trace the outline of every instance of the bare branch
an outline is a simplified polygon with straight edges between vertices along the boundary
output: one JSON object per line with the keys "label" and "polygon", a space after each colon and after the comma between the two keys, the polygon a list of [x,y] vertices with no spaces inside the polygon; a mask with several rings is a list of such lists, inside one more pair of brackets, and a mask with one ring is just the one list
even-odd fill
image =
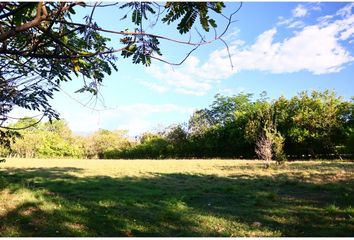
{"label": "bare branch", "polygon": [[89,4],[85,4],[85,7],[106,7],[115,6],[119,4],[119,2],[114,3],[110,4],[102,4],[102,2],[98,4],[96,3],[93,5]]}
{"label": "bare branch", "polygon": [[99,55],[111,54],[112,53],[119,52],[125,49],[127,47],[121,47],[123,48],[108,50],[104,51],[100,51],[92,53],[82,54],[65,55],[49,54],[43,54],[29,53],[13,50],[1,50],[0,53],[14,55],[26,57],[40,58],[55,59],[65,59],[84,58],[88,58],[93,57]]}
{"label": "bare branch", "polygon": [[151,58],[170,65],[177,66],[182,65],[194,51],[198,49],[200,45],[197,45],[178,63],[169,62],[169,61],[156,57],[152,56],[150,56]]}
{"label": "bare branch", "polygon": [[[233,22],[232,17],[233,19],[233,17],[241,8],[243,4],[241,1],[240,4],[238,8],[231,14],[230,15],[227,19],[228,19],[228,23],[223,32],[222,31],[222,35],[221,33],[218,38],[221,38],[228,30],[230,26]],[[224,14],[223,16],[225,17]]]}
{"label": "bare branch", "polygon": [[[17,117],[7,116],[8,119],[19,120],[24,118],[22,117]],[[44,114],[39,114],[37,115],[31,116],[28,118],[36,118],[43,115]]]}
{"label": "bare branch", "polygon": [[[86,27],[92,28],[93,30],[105,32],[119,35],[130,36],[147,36],[165,40],[181,44],[196,46],[202,45],[206,45],[216,41],[217,40],[225,33],[226,33],[227,29],[223,32],[223,34],[214,39],[208,40],[209,41],[197,42],[183,41],[170,38],[165,36],[159,35],[143,32],[138,32],[118,31],[105,29],[98,27],[92,26],[88,26],[84,24],[67,22],[68,21],[57,21],[55,22],[71,25]],[[230,23],[229,22],[227,27],[229,27]]]}
{"label": "bare branch", "polygon": [[0,124],[0,129],[15,130],[23,130],[31,127],[36,125],[41,122],[45,115],[46,114],[42,114],[42,117],[36,122],[24,127],[20,127],[18,128],[11,127],[1,126]]}
{"label": "bare branch", "polygon": [[234,68],[231,55],[230,52],[228,44],[221,38],[218,39],[223,43],[225,44],[223,45],[225,45],[227,50],[230,63],[232,70]]}

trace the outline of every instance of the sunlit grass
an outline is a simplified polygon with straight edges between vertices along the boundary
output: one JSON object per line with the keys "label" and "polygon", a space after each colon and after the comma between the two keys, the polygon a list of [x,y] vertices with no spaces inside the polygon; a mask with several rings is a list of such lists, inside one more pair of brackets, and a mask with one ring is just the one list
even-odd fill
{"label": "sunlit grass", "polygon": [[283,165],[266,168],[262,161],[214,160],[125,160],[10,159],[0,165],[0,236],[353,236],[354,230],[354,162],[322,161],[292,162]]}

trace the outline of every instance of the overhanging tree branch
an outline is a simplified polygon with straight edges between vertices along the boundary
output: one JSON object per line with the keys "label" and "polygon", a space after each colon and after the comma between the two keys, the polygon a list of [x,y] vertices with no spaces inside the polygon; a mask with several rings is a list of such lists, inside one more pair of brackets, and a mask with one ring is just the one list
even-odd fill
{"label": "overhanging tree branch", "polygon": [[36,125],[42,121],[45,115],[46,114],[42,114],[41,118],[37,121],[29,125],[22,127],[15,127],[1,126],[0,124],[0,129],[12,130],[14,131],[27,129]]}
{"label": "overhanging tree branch", "polygon": [[39,25],[40,23],[46,19],[48,14],[46,8],[44,4],[44,2],[39,2],[37,6],[37,13],[35,18],[31,21],[17,27],[16,28],[4,33],[0,34],[0,42],[2,42],[7,39],[19,33],[27,30],[34,27]]}
{"label": "overhanging tree branch", "polygon": [[[46,99],[53,97],[53,92],[61,90],[60,83],[71,80],[71,74],[81,75],[89,81],[79,92],[88,91],[96,96],[106,74],[111,74],[112,70],[117,70],[115,63],[117,59],[114,53],[120,53],[125,58],[131,58],[133,63],[139,63],[149,66],[151,59],[172,65],[182,65],[194,51],[200,47],[220,40],[227,46],[226,42],[221,38],[227,31],[233,22],[233,15],[239,10],[241,6],[227,18],[227,22],[220,35],[217,34],[215,21],[208,16],[208,8],[219,15],[224,5],[218,2],[208,3],[179,3],[169,2],[164,5],[162,12],[159,4],[146,2],[123,4],[119,9],[129,8],[132,16],[132,23],[138,27],[134,30],[124,30],[108,29],[98,26],[93,17],[99,9],[118,5],[97,3],[91,4],[55,2],[46,3],[42,1],[37,4],[23,4],[9,3],[1,4],[0,15],[0,41],[2,45],[0,49],[0,78],[4,79],[6,86],[14,89],[15,95],[7,96],[6,103],[9,107],[1,109],[0,117],[5,119],[14,104],[42,111],[49,117],[58,117]],[[214,30],[215,35],[208,39],[199,32],[200,41],[192,40],[191,33],[189,41],[145,31],[144,27],[150,29],[144,21],[152,17],[156,26],[161,14],[167,14],[160,21],[167,24],[174,21],[181,21],[178,25],[179,32],[186,33],[193,29],[194,15],[199,15],[201,19],[200,24],[205,31],[209,31],[210,25]],[[169,42],[193,47],[180,62],[174,63],[162,58],[159,46],[161,41]],[[81,5],[92,8],[87,17],[85,23],[73,22],[71,16],[75,14],[74,7]],[[109,40],[101,34],[108,33],[121,36],[120,42],[121,46],[109,47]],[[0,88],[0,94],[5,92]],[[0,104],[0,108],[6,105]],[[34,10],[35,15],[31,15]],[[228,51],[231,62],[231,57]]]}

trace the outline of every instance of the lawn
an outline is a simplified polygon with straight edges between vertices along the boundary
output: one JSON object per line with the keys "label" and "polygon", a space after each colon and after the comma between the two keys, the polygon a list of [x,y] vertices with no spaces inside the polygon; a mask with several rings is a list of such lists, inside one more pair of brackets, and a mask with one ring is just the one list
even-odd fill
{"label": "lawn", "polygon": [[6,163],[0,163],[0,237],[19,236],[190,236],[324,236],[354,236],[354,162],[324,161],[289,162],[281,166],[273,166],[267,169],[261,161],[227,160],[63,160],[8,159]]}

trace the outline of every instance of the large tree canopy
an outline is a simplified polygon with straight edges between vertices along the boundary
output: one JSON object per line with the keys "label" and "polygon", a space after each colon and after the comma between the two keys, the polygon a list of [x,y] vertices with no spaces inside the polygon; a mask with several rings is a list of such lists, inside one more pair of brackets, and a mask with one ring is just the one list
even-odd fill
{"label": "large tree canopy", "polygon": [[[78,92],[88,91],[95,95],[106,74],[111,74],[112,70],[117,70],[116,63],[118,54],[131,59],[133,63],[149,66],[152,59],[158,60],[172,64],[168,60],[161,58],[160,41],[170,41],[191,46],[191,51],[186,56],[200,46],[219,40],[226,44],[222,38],[233,21],[233,16],[240,9],[241,3],[230,16],[225,16],[222,12],[225,6],[222,2],[167,2],[162,5],[158,3],[146,2],[116,3],[52,2],[5,2],[0,4],[0,130],[4,135],[7,127],[3,124],[9,117],[10,111],[16,106],[38,111],[50,119],[60,117],[47,100],[53,97],[53,93],[60,90],[60,83],[71,80],[72,73],[83,78],[83,87]],[[151,20],[169,25],[174,22],[177,24],[177,36],[182,35],[190,31],[197,21],[199,18],[199,26],[207,32],[214,28],[215,36],[211,39],[205,39],[200,31],[196,31],[200,41],[184,41],[177,39],[146,32],[144,28],[144,21]],[[125,22],[116,26],[123,29],[103,29],[95,21],[95,11],[99,8],[113,8],[117,9],[116,20]],[[115,34],[120,36],[120,47],[116,48],[117,44],[111,46],[110,39],[105,37],[103,33]],[[218,14],[226,19],[226,24],[222,28],[218,27],[213,15]],[[76,12],[89,8],[89,14],[79,22],[75,17]],[[134,29],[122,28],[128,26],[133,25]],[[184,63],[185,57],[180,63]],[[216,31],[217,26],[220,34]]]}

